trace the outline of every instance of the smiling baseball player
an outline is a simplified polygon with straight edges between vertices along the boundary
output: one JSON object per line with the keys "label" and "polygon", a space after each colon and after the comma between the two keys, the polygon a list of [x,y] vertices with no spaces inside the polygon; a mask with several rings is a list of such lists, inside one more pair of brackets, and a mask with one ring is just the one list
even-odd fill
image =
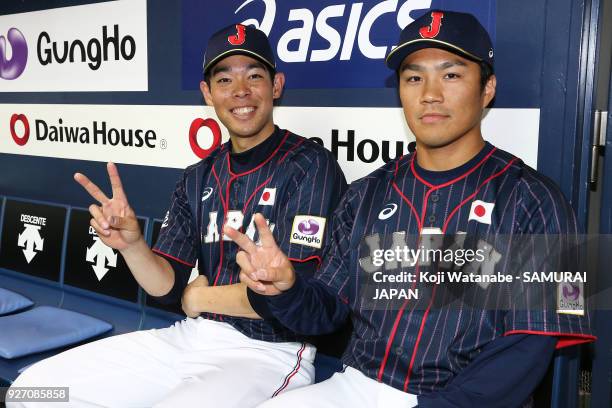
{"label": "smiling baseball player", "polygon": [[[414,283],[420,296],[395,303],[385,300],[371,301],[363,296],[372,245],[379,245],[383,237],[393,237],[393,244],[421,242],[437,235],[462,234],[479,237],[510,236],[516,243],[529,242],[536,233],[552,239],[556,235],[577,236],[577,226],[572,210],[556,185],[515,157],[484,141],[481,132],[481,117],[495,95],[494,52],[488,33],[472,15],[435,9],[404,28],[398,46],[388,53],[386,64],[397,73],[399,94],[407,123],[416,137],[416,152],[392,161],[350,186],[334,216],[332,240],[314,280],[295,274],[291,264],[276,244],[262,218],[255,217],[263,245],[258,246],[234,229],[226,228],[226,233],[245,250],[238,258],[243,271],[241,279],[266,298],[272,314],[282,323],[298,333],[316,334],[332,331],[349,315],[355,328],[343,360],[346,370],[321,383],[289,392],[261,405],[267,407],[414,407],[518,407],[527,400],[546,371],[555,349],[595,340],[589,331],[588,317],[563,313],[547,303],[538,311],[505,302],[506,308],[463,307],[451,308],[443,297],[451,293],[436,285]],[[533,253],[521,260],[536,265],[555,265],[554,253]],[[406,266],[406,270],[419,275],[420,261],[414,267]]]}
{"label": "smiling baseball player", "polygon": [[[257,240],[252,214],[262,213],[280,246],[301,273],[311,277],[320,263],[321,252],[330,234],[327,217],[335,207],[346,188],[344,177],[332,154],[317,144],[274,125],[272,113],[274,100],[281,96],[285,76],[276,72],[274,56],[264,33],[252,27],[238,24],[221,29],[210,38],[204,60],[204,80],[201,84],[203,96],[229,131],[231,141],[223,144],[202,161],[186,169],[175,190],[157,242],[152,251],[146,244],[122,186],[117,169],[111,162],[107,165],[113,192],[111,199],[81,173],[74,177],[101,205],[91,205],[92,225],[104,243],[120,251],[136,279],[148,294],[168,302],[182,300],[183,309],[190,318],[164,329],[135,332],[108,338],[75,348],[33,365],[15,381],[14,386],[65,386],[70,388],[70,406],[91,406],[244,407],[253,406],[286,390],[313,383],[314,377],[314,347],[273,319],[264,320],[251,308],[246,285],[239,282],[238,248],[222,230],[224,225],[242,230],[252,239]],[[188,277],[197,260],[200,275],[188,285]]]}

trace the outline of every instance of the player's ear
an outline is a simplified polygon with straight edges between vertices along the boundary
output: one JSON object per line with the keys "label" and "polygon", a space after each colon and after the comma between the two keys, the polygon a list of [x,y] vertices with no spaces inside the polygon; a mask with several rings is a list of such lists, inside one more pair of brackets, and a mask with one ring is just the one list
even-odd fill
{"label": "player's ear", "polygon": [[483,108],[486,108],[491,102],[495,96],[496,90],[496,79],[495,75],[491,75],[487,81],[484,88],[483,93]]}
{"label": "player's ear", "polygon": [[205,101],[208,106],[213,106],[212,97],[209,85],[206,81],[201,81],[200,84],[200,89]]}
{"label": "player's ear", "polygon": [[279,99],[282,94],[285,82],[285,77],[283,73],[281,72],[277,72],[274,77],[273,84],[273,99]]}

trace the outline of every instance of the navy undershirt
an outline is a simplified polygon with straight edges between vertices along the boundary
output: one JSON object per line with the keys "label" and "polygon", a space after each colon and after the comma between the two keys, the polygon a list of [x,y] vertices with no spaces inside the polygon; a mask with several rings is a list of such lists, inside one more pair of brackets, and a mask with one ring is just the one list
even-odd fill
{"label": "navy undershirt", "polygon": [[[443,184],[463,175],[485,158],[485,156],[491,152],[495,147],[488,142],[485,142],[485,146],[472,158],[467,162],[460,166],[453,169],[442,171],[437,171],[427,170],[419,166],[418,162],[415,157],[414,166],[415,170],[418,175],[428,182],[434,185]],[[418,150],[417,155],[418,157]]]}
{"label": "navy undershirt", "polygon": [[230,152],[230,164],[232,172],[238,174],[246,172],[256,167],[270,157],[280,144],[283,138],[285,132],[281,131],[276,125],[274,132],[266,139],[257,145],[245,151],[238,153]]}

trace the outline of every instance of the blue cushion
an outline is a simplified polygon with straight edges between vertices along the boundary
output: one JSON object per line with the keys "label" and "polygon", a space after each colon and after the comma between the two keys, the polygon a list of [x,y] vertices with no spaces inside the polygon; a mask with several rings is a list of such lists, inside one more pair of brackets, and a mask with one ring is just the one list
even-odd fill
{"label": "blue cushion", "polygon": [[49,306],[42,306],[14,315],[0,317],[0,357],[11,359],[77,343],[104,333],[112,329],[112,325],[104,321],[76,312]]}
{"label": "blue cushion", "polygon": [[1,288],[0,289],[0,316],[14,312],[23,309],[27,308],[33,305],[33,302],[29,299],[17,293]]}

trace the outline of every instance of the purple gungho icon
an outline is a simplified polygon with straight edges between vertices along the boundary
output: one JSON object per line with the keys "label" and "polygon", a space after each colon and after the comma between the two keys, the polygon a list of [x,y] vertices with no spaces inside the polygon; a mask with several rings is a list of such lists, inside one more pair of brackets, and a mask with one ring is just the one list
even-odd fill
{"label": "purple gungho icon", "polygon": [[7,37],[12,50],[12,56],[10,60],[6,59],[7,51],[6,37],[0,35],[0,78],[11,80],[15,79],[22,74],[26,66],[28,55],[28,50],[26,41],[24,36],[17,28],[10,28]]}
{"label": "purple gungho icon", "polygon": [[580,293],[580,289],[576,286],[569,284],[567,284],[563,286],[563,296],[567,299],[574,300],[574,301],[578,299]]}
{"label": "purple gungho icon", "polygon": [[319,225],[317,221],[313,219],[309,219],[303,221],[299,223],[298,228],[299,231],[305,235],[312,235],[316,234],[319,230]]}

